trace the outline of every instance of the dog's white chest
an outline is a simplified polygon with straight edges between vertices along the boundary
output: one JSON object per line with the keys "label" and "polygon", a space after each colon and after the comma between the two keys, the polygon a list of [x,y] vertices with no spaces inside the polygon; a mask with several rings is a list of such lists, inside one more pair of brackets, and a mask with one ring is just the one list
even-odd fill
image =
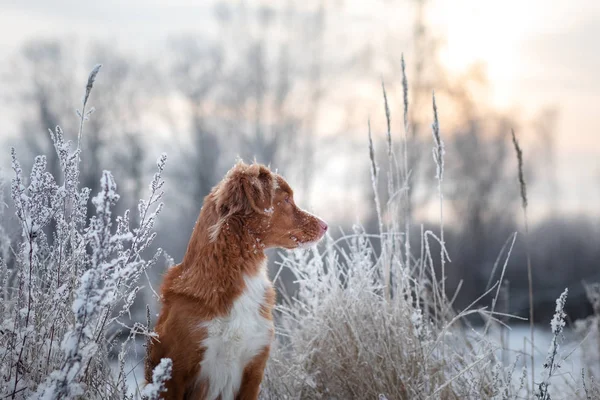
{"label": "dog's white chest", "polygon": [[200,345],[205,348],[204,356],[201,365],[200,379],[208,383],[207,400],[217,399],[220,395],[222,400],[233,399],[240,386],[244,369],[248,363],[270,343],[273,333],[273,322],[261,315],[261,306],[265,300],[265,293],[270,284],[266,275],[266,271],[262,270],[258,275],[251,277],[244,277],[246,287],[242,295],[236,299],[228,316],[216,318],[202,325],[207,331],[207,337]]}

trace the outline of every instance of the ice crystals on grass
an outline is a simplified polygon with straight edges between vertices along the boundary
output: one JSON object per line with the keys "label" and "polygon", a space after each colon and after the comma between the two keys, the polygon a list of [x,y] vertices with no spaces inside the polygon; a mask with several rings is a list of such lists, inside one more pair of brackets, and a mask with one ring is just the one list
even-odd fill
{"label": "ice crystals on grass", "polygon": [[[162,173],[166,160],[164,153],[158,161],[158,171],[153,178],[148,199],[140,202],[138,226],[131,228],[128,210],[121,216],[114,217],[114,207],[119,199],[116,182],[111,173],[105,170],[100,178],[100,189],[91,200],[95,212],[88,221],[88,207],[91,191],[87,188],[80,188],[80,157],[84,156],[79,145],[84,121],[90,113],[85,107],[99,67],[90,74],[86,89],[77,144],[75,150],[59,127],[50,133],[58,161],[61,176],[54,176],[47,171],[47,162],[44,156],[35,157],[29,177],[25,176],[15,150],[11,149],[13,176],[11,187],[11,195],[21,232],[12,269],[7,271],[4,248],[0,245],[0,282],[4,290],[0,291],[0,370],[0,398],[72,399],[84,397],[89,399],[126,398],[126,372],[121,368],[121,374],[114,374],[108,362],[109,354],[118,353],[121,361],[135,348],[131,339],[118,346],[113,335],[126,325],[121,319],[127,315],[140,289],[139,280],[160,258],[159,248],[149,260],[145,255],[155,236],[154,225],[162,208],[163,184]],[[129,335],[145,334],[147,329],[136,326],[129,330]]]}
{"label": "ice crystals on grass", "polygon": [[564,310],[568,293],[568,288],[566,288],[556,301],[555,313],[551,321],[551,327],[553,335],[544,365],[543,381],[539,385],[536,397],[541,400],[550,400],[550,395],[549,391],[550,381],[553,375],[560,366],[560,358],[558,357],[559,347],[560,347],[559,342],[562,338],[562,334],[566,323],[565,322],[566,314]]}

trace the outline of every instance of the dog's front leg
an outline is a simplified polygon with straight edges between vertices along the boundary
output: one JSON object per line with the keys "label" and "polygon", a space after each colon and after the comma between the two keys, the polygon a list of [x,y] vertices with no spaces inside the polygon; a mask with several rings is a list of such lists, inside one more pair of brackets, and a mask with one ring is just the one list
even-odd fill
{"label": "dog's front leg", "polygon": [[260,385],[263,378],[264,372],[268,358],[270,349],[270,346],[266,346],[258,355],[254,357],[250,363],[245,367],[240,388],[235,400],[256,400],[258,397]]}

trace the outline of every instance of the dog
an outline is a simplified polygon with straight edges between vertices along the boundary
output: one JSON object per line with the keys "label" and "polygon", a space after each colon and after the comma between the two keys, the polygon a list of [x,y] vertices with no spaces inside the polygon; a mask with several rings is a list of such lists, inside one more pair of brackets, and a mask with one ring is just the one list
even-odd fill
{"label": "dog", "polygon": [[160,291],[162,307],[155,329],[157,336],[149,340],[145,372],[145,381],[152,382],[152,371],[162,358],[170,358],[173,363],[172,374],[162,395],[165,400],[193,399],[214,400],[257,400],[274,333],[272,312],[275,302],[275,291],[267,275],[267,259],[263,250],[276,247],[290,249],[309,246],[318,242],[329,228],[324,221],[296,206],[293,191],[283,177],[263,165],[238,162],[206,197],[182,262],[170,268],[164,277]]}

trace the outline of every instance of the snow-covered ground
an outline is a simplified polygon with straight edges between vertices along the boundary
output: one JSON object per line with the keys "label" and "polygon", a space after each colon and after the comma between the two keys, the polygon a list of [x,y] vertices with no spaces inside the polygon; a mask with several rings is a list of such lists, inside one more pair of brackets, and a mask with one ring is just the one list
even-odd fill
{"label": "snow-covered ground", "polygon": [[[509,328],[503,331],[504,339],[502,339],[500,329],[494,329],[489,334],[491,339],[504,347],[497,354],[498,358],[502,360],[505,366],[511,366],[516,362],[516,369],[513,379],[519,379],[523,366],[527,366],[529,383],[531,378],[531,344],[530,327],[526,324],[515,324]],[[564,339],[560,344],[558,355],[561,361],[561,367],[551,381],[551,387],[554,393],[560,397],[563,388],[568,386],[575,387],[581,386],[577,382],[581,380],[581,371],[585,366],[582,358],[585,347],[581,346],[582,338],[570,329],[565,329]],[[552,339],[550,325],[546,326],[538,325],[534,326],[534,369],[536,385],[543,380],[544,365]]]}
{"label": "snow-covered ground", "polygon": [[[531,373],[530,364],[530,355],[531,350],[530,339],[530,327],[525,324],[516,324],[504,330],[504,341],[503,343],[498,329],[491,330],[488,334],[490,339],[500,344],[504,343],[504,350],[498,352],[498,357],[504,361],[506,367],[513,365],[518,357],[514,379],[518,381],[523,366],[527,364],[528,372]],[[564,340],[559,349],[559,354],[562,360],[561,369],[552,381],[555,393],[560,396],[560,386],[574,384],[581,378],[581,370],[584,366],[582,362],[582,350],[580,346],[581,339],[571,330],[566,330]],[[534,356],[536,383],[542,381],[543,367],[552,338],[550,327],[536,326],[534,330],[535,352]],[[139,350],[136,355],[126,361],[126,373],[128,373],[128,386],[131,393],[136,393],[137,388],[142,389],[144,381],[144,369],[143,348],[140,343]],[[118,373],[118,363],[113,363],[113,369]],[[477,329],[479,334],[483,330]]]}

